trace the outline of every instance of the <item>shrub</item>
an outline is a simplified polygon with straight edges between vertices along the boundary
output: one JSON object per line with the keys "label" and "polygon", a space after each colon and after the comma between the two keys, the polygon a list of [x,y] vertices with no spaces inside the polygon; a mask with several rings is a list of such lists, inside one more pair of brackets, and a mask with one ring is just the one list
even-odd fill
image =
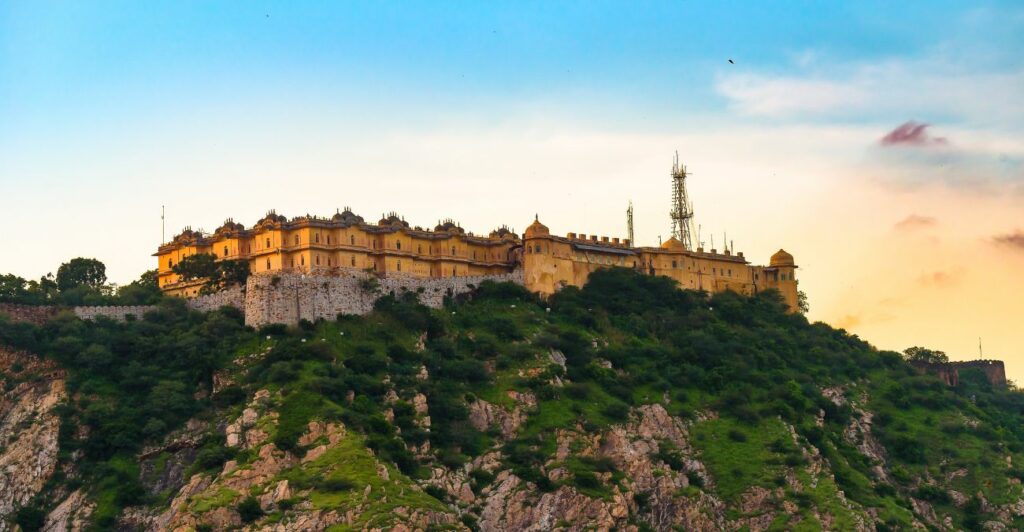
{"label": "shrub", "polygon": [[244,523],[250,523],[262,517],[264,513],[258,500],[254,496],[249,496],[239,503],[236,509]]}

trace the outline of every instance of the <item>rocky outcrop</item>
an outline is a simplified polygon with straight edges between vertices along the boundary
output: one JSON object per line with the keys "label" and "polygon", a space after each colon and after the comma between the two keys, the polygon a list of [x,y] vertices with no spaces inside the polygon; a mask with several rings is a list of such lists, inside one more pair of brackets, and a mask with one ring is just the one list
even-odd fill
{"label": "rocky outcrop", "polygon": [[[58,438],[60,419],[53,411],[54,407],[65,399],[64,374],[52,361],[44,360],[28,353],[16,352],[0,348],[0,389],[7,389],[0,398],[0,516],[8,516],[27,503],[42,489],[45,482],[55,472],[58,462]],[[6,525],[0,520],[0,530],[4,530]]]}

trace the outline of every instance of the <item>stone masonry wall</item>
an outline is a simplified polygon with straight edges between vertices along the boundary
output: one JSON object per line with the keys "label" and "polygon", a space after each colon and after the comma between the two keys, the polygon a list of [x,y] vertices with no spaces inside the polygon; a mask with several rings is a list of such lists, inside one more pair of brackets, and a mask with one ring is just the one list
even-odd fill
{"label": "stone masonry wall", "polygon": [[245,293],[244,288],[240,286],[236,286],[211,294],[204,295],[189,299],[187,304],[190,308],[204,312],[216,310],[224,306],[229,306],[237,308],[241,310],[245,310]]}
{"label": "stone masonry wall", "polygon": [[[409,276],[390,276],[383,279],[356,269],[324,275],[288,273],[258,274],[250,276],[247,286],[245,306],[246,324],[256,327],[271,323],[296,324],[301,320],[333,319],[339,314],[364,314],[370,312],[377,297],[390,294],[399,295],[405,292],[415,292],[423,305],[435,308],[442,306],[445,297],[467,292],[484,281],[524,283],[521,270],[504,275],[433,278],[421,278]],[[374,291],[367,290],[372,283],[379,287]]]}
{"label": "stone masonry wall", "polygon": [[157,309],[157,306],[80,306],[74,308],[74,312],[81,320],[92,320],[99,316],[103,316],[118,321],[125,321],[126,317],[130,315],[140,320],[146,312]]}
{"label": "stone masonry wall", "polygon": [[5,303],[0,303],[0,313],[9,317],[12,321],[19,322],[27,322],[39,325],[45,322],[57,314],[61,308],[54,306],[47,306],[25,305]]}

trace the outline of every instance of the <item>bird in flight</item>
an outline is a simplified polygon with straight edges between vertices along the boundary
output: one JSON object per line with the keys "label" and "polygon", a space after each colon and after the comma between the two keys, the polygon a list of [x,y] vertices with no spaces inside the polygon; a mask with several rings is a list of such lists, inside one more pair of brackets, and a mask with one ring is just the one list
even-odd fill
{"label": "bird in flight", "polygon": [[728,62],[731,64],[735,64],[733,60],[734,59],[728,59]]}

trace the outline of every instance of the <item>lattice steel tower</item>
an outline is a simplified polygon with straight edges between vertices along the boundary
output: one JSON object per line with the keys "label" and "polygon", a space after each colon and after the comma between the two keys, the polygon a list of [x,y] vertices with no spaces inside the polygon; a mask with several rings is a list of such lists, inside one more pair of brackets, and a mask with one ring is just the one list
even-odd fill
{"label": "lattice steel tower", "polygon": [[693,206],[688,197],[686,186],[687,171],[685,165],[680,164],[677,151],[673,160],[672,173],[672,208],[670,215],[672,222],[672,235],[683,244],[686,250],[693,250],[692,240],[693,226]]}

